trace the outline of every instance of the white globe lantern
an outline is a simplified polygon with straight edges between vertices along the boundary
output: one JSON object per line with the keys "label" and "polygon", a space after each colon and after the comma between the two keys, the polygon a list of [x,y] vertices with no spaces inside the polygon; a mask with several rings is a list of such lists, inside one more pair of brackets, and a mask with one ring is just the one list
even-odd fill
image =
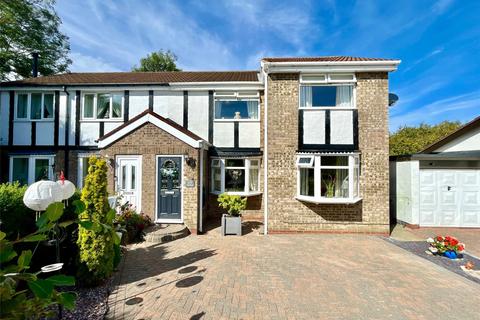
{"label": "white globe lantern", "polygon": [[62,201],[63,197],[63,192],[60,186],[56,182],[43,180],[35,183],[29,186],[24,195],[23,200],[25,205],[29,208],[35,211],[45,211],[48,206],[52,203]]}
{"label": "white globe lantern", "polygon": [[74,192],[75,194],[75,189],[76,189],[74,184],[68,180],[58,180],[57,183],[60,187],[62,191],[62,200],[66,200],[73,196]]}

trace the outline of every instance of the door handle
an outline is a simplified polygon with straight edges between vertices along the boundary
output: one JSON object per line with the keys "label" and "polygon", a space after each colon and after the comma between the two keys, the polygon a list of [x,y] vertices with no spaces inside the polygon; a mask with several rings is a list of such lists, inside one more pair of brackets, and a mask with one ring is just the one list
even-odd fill
{"label": "door handle", "polygon": [[166,194],[170,195],[176,193],[173,191],[165,191],[165,195]]}

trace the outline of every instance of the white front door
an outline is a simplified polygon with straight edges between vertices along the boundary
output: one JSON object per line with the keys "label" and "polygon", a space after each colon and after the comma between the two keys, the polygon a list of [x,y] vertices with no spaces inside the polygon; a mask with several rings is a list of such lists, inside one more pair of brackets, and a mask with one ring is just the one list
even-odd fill
{"label": "white front door", "polygon": [[424,169],[420,171],[420,226],[426,226],[453,227],[480,227],[480,170]]}
{"label": "white front door", "polygon": [[142,159],[141,156],[117,156],[116,159],[117,171],[116,190],[122,197],[122,204],[127,202],[133,205],[139,214],[141,211],[141,194],[142,188],[141,184],[142,170],[141,163]]}

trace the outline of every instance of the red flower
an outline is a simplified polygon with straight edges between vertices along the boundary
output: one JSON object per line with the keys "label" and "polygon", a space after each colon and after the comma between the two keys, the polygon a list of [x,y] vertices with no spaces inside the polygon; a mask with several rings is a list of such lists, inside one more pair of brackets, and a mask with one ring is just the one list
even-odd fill
{"label": "red flower", "polygon": [[444,240],[442,236],[438,236],[437,235],[436,240],[440,242]]}
{"label": "red flower", "polygon": [[450,245],[453,246],[457,245],[459,242],[457,239],[453,238],[451,238],[450,241]]}
{"label": "red flower", "polygon": [[446,242],[450,242],[452,238],[449,236],[445,236],[445,240]]}
{"label": "red flower", "polygon": [[465,245],[459,244],[457,248],[458,251],[463,251],[465,249],[464,246]]}

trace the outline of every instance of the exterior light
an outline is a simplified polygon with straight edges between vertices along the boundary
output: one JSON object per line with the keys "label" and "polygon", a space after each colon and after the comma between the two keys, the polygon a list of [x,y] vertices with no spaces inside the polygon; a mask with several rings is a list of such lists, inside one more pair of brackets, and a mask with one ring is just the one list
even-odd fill
{"label": "exterior light", "polygon": [[61,179],[57,181],[57,183],[60,187],[62,191],[62,196],[63,194],[62,200],[66,200],[70,198],[75,192],[75,185],[71,182],[70,181],[65,179],[63,171],[61,171],[60,178]]}
{"label": "exterior light", "polygon": [[42,180],[35,183],[29,186],[24,195],[23,200],[24,204],[29,208],[37,212],[41,211],[45,211],[48,206],[52,203],[62,201],[63,197],[63,193],[60,185],[55,182]]}

